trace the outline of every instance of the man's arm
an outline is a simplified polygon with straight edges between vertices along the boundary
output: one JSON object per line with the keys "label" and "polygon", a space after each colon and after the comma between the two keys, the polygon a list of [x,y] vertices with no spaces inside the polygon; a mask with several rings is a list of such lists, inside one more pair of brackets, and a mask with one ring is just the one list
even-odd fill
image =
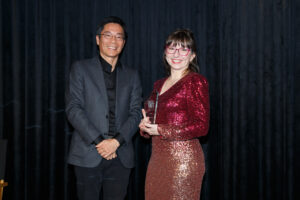
{"label": "man's arm", "polygon": [[100,131],[96,129],[96,128],[89,120],[85,113],[84,90],[84,85],[83,72],[78,62],[73,64],[69,77],[69,80],[67,84],[65,95],[66,105],[66,111],[67,117],[69,121],[72,125],[79,133],[83,139],[87,144],[92,144],[96,138],[100,135]]}
{"label": "man's arm", "polygon": [[131,142],[132,138],[137,131],[138,130],[138,126],[142,117],[141,111],[142,93],[142,89],[139,76],[137,71],[136,71],[133,77],[133,88],[130,97],[130,101],[129,116],[127,120],[123,124],[119,131],[121,136],[122,136],[125,141],[125,143],[127,143]]}

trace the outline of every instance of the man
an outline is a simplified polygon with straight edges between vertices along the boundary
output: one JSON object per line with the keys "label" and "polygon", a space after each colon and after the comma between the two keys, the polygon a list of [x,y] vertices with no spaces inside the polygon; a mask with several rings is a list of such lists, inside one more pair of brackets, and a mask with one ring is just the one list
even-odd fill
{"label": "man", "polygon": [[125,67],[119,60],[119,56],[122,51],[126,41],[126,33],[124,21],[117,17],[109,17],[104,19],[97,30],[96,41],[99,48],[99,55],[91,59],[79,61],[74,63],[71,70],[68,84],[66,90],[66,111],[68,119],[75,130],[72,137],[68,162],[74,166],[77,183],[77,189],[79,200],[99,200],[100,190],[104,200],[121,200],[125,197],[131,169],[134,167],[134,154],[132,142],[132,138],[137,130],[141,117],[141,97],[142,89],[137,71]]}

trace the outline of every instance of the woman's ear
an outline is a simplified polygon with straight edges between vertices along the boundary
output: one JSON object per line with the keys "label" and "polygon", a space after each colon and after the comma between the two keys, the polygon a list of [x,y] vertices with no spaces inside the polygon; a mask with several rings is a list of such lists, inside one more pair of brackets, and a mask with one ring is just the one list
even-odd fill
{"label": "woman's ear", "polygon": [[195,58],[196,54],[194,53],[193,52],[190,58],[190,62],[193,62],[191,61]]}

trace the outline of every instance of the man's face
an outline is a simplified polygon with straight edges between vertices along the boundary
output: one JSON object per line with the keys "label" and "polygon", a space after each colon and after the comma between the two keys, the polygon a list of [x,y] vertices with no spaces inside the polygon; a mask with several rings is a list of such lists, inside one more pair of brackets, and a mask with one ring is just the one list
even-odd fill
{"label": "man's face", "polygon": [[101,35],[97,35],[96,38],[97,45],[98,45],[101,56],[107,61],[113,59],[117,59],[120,53],[121,53],[125,43],[125,39],[124,38],[125,36],[123,28],[118,24],[114,23],[109,23],[105,25],[104,26]]}

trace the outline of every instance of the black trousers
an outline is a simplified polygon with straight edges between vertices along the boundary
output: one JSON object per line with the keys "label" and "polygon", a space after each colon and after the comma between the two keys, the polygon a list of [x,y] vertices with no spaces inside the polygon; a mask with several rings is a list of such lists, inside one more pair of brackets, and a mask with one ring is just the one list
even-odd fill
{"label": "black trousers", "polygon": [[124,167],[120,161],[118,157],[111,160],[107,160],[103,159],[97,167],[93,168],[89,168],[74,166],[76,178],[78,199],[81,200],[99,200],[101,195],[103,200],[123,200],[125,197],[127,192],[127,188],[129,180],[131,169]]}

